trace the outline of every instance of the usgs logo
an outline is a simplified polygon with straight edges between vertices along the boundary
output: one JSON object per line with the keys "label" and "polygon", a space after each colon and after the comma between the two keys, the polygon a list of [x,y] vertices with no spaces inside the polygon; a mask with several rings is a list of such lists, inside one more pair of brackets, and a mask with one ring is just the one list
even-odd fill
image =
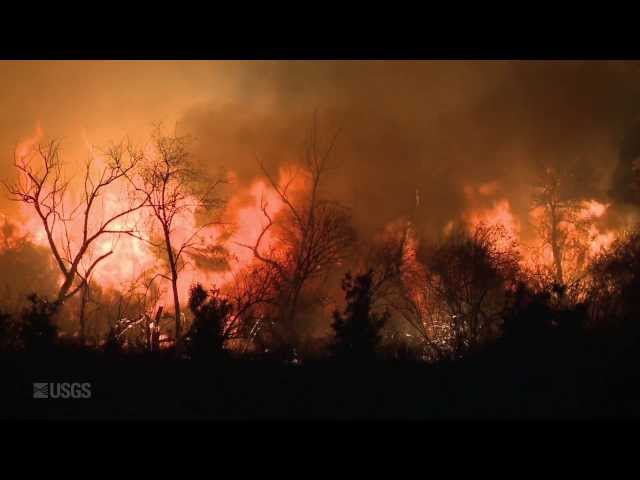
{"label": "usgs logo", "polygon": [[46,398],[61,399],[87,399],[91,398],[91,383],[33,383],[33,398],[36,399]]}

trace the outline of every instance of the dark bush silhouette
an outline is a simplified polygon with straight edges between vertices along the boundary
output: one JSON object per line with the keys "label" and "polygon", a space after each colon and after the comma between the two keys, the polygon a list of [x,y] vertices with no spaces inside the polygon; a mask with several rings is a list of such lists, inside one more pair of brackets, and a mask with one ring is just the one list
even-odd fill
{"label": "dark bush silhouette", "polygon": [[222,297],[218,289],[213,289],[208,292],[199,284],[197,284],[190,289],[189,308],[195,318],[185,339],[186,352],[194,359],[204,359],[219,358],[224,354],[225,328],[233,306],[227,299]]}
{"label": "dark bush silhouette", "polygon": [[335,339],[332,347],[332,351],[335,357],[347,360],[370,360],[376,357],[376,351],[381,339],[380,331],[388,318],[387,312],[381,315],[371,312],[373,297],[372,289],[373,269],[354,278],[350,273],[346,273],[342,286],[347,303],[344,313],[334,312],[334,319],[332,326],[335,333]]}
{"label": "dark bush silhouette", "polygon": [[564,338],[572,339],[576,339],[585,333],[585,329],[588,321],[587,304],[583,303],[577,303],[577,304],[562,308],[557,312],[555,325],[557,332],[557,334]]}
{"label": "dark bush silhouette", "polygon": [[591,314],[596,323],[615,320],[636,319],[640,314],[640,298],[637,294],[640,290],[640,230],[629,234],[616,241],[611,249],[600,254],[593,262],[590,268],[591,282],[589,294],[591,305]]}
{"label": "dark bush silhouette", "polygon": [[505,315],[503,327],[503,341],[513,346],[519,354],[528,354],[533,359],[543,354],[549,354],[552,349],[559,349],[567,352],[576,347],[584,334],[588,318],[586,303],[566,304],[561,286],[553,285],[542,291],[533,291],[525,283],[520,283],[515,290],[513,302]]}
{"label": "dark bush silhouette", "polygon": [[0,311],[0,351],[4,351],[10,348],[14,337],[12,317],[7,313],[1,310]]}
{"label": "dark bush silhouette", "polygon": [[549,291],[537,292],[533,292],[525,283],[519,283],[514,294],[514,299],[510,308],[506,313],[503,326],[503,334],[505,338],[514,341],[520,341],[528,343],[536,343],[535,339],[540,339],[548,335],[552,324],[553,312],[551,304],[551,294]]}
{"label": "dark bush silhouette", "polygon": [[417,254],[429,273],[422,282],[421,288],[431,308],[432,323],[443,323],[448,326],[442,335],[442,340],[455,358],[483,347],[498,337],[505,307],[511,286],[516,282],[519,274],[519,253],[514,242],[503,227],[480,224],[471,232],[458,228],[436,243],[424,245]]}
{"label": "dark bush silhouette", "polygon": [[109,356],[117,356],[121,354],[123,350],[122,345],[120,338],[118,338],[116,329],[112,327],[109,331],[107,338],[102,348],[104,353]]}
{"label": "dark bush silhouette", "polygon": [[41,298],[37,294],[33,294],[28,297],[29,305],[22,310],[21,317],[21,322],[19,330],[19,335],[25,350],[30,351],[41,352],[50,350],[54,347],[56,340],[58,331],[53,319],[58,309],[57,303],[51,303],[45,298]]}

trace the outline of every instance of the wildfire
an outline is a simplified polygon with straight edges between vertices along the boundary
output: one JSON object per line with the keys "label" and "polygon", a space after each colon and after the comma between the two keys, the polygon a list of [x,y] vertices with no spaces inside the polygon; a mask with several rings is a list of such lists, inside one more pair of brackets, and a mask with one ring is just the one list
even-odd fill
{"label": "wildfire", "polygon": [[[299,170],[281,168],[274,182],[259,179],[241,187],[236,187],[225,208],[224,222],[202,227],[202,214],[196,207],[183,209],[174,219],[171,232],[174,245],[191,244],[197,252],[224,256],[224,263],[208,262],[185,252],[178,282],[179,295],[185,302],[190,287],[196,283],[223,288],[235,279],[237,273],[250,266],[255,261],[253,249],[259,240],[259,251],[265,253],[278,247],[274,229],[264,230],[269,222],[277,222],[278,216],[288,209],[276,188],[294,196],[307,190],[309,186]],[[167,305],[173,304],[169,283],[163,280],[167,252],[153,243],[160,243],[149,230],[150,214],[149,208],[141,208],[117,218],[109,227],[115,232],[100,237],[92,246],[79,271],[83,273],[96,258],[109,254],[93,272],[92,280],[103,288],[121,291],[124,286],[153,278],[158,289],[158,302]],[[497,237],[497,249],[506,251],[517,245],[521,254],[520,261],[524,271],[553,267],[554,259],[550,245],[523,237],[523,223],[512,210],[512,200],[501,194],[499,182],[488,182],[476,186],[466,185],[464,190],[469,206],[461,216],[450,221],[444,231],[446,237],[460,223],[472,232],[479,226],[499,227],[503,233]],[[592,258],[615,241],[618,232],[604,227],[610,205],[591,199],[579,203],[574,222],[563,222],[559,227],[571,248],[581,247],[579,254],[563,256],[564,268],[568,276],[574,276]],[[432,320],[424,326],[430,338],[437,339],[446,337],[445,315],[435,311],[425,288],[429,274],[416,255],[419,240],[412,223],[401,220],[389,224],[387,230],[404,231],[402,258],[402,280],[422,318]],[[71,215],[81,209],[84,191],[81,184],[66,191],[65,212],[71,220],[56,229],[54,241],[73,251],[81,245],[84,226],[81,215]],[[125,181],[118,186],[102,193],[94,205],[95,212],[88,229],[94,228],[118,212],[125,210],[135,193]],[[27,235],[34,244],[48,248],[49,242],[41,221],[30,204],[20,203],[22,221],[16,228],[21,236]],[[19,159],[26,159],[44,135],[39,125],[32,136],[17,146],[16,154]],[[545,212],[542,206],[530,211],[528,221],[536,226],[543,223]],[[106,160],[92,150],[92,169],[98,172],[106,166]],[[233,179],[237,176],[231,171],[229,177]],[[192,231],[199,234],[192,240]]]}
{"label": "wildfire", "polygon": [[580,215],[584,218],[601,218],[606,212],[610,204],[603,204],[595,200],[588,200],[583,202],[582,203],[582,209]]}
{"label": "wildfire", "polygon": [[[201,230],[195,242],[197,246],[218,245],[223,243],[229,259],[225,268],[208,268],[200,267],[190,260],[186,262],[180,274],[178,285],[181,298],[186,299],[191,286],[197,282],[207,285],[224,286],[233,279],[236,273],[249,265],[253,260],[253,252],[245,245],[254,245],[267,221],[263,207],[273,219],[284,206],[274,189],[261,180],[256,180],[245,189],[240,190],[232,198],[227,206],[224,225],[214,224]],[[103,241],[101,247],[103,252],[113,250],[114,254],[107,259],[95,275],[98,282],[111,288],[116,288],[146,272],[157,272],[164,261],[164,252],[156,251],[141,239],[126,235],[120,235],[116,238],[110,238]],[[191,232],[198,230],[198,224],[195,210],[185,212],[176,218],[173,233],[176,245],[186,243]],[[267,250],[274,247],[273,233],[269,230],[264,236],[261,243],[261,250]],[[147,213],[143,210],[136,212],[134,224],[144,224]],[[165,288],[159,301],[169,305],[171,301],[169,290]],[[232,232],[228,237],[230,227]]]}
{"label": "wildfire", "polygon": [[[175,246],[189,242],[197,249],[222,244],[227,253],[228,261],[225,268],[209,268],[198,265],[185,254],[185,261],[181,268],[178,287],[181,298],[186,299],[190,286],[196,282],[222,287],[233,279],[235,273],[248,266],[253,260],[253,252],[247,247],[255,244],[268,220],[276,218],[284,205],[276,190],[265,180],[255,180],[246,187],[237,189],[226,206],[224,221],[201,228],[195,207],[183,210],[174,219],[171,233]],[[152,245],[154,239],[145,231],[149,225],[149,210],[142,208],[119,218],[110,225],[110,230],[125,232],[104,235],[95,242],[82,263],[85,269],[99,256],[110,253],[93,272],[92,279],[103,288],[119,290],[125,285],[163,273],[166,253]],[[71,219],[64,227],[57,225],[54,241],[72,250],[77,249],[81,242],[83,229],[82,215],[76,215],[82,208],[83,191],[81,185],[74,184],[65,195],[65,209]],[[124,210],[133,195],[124,181],[118,188],[113,188],[101,195],[94,205],[95,214],[89,226],[90,230],[115,213]],[[48,248],[49,242],[41,221],[30,204],[20,203],[20,223],[16,225],[17,234],[28,237],[34,244]],[[294,170],[282,168],[279,173],[278,184],[292,192],[302,192],[306,187],[303,175],[294,175]],[[19,144],[16,149],[18,159],[28,161],[44,134],[39,125],[34,134]],[[98,172],[104,167],[106,160],[92,149],[85,137],[85,142],[91,154],[93,171]],[[263,237],[260,244],[260,251],[266,251],[275,247],[273,231],[269,230]],[[170,288],[161,288],[159,302],[171,305]],[[199,232],[195,239],[189,238],[195,230]],[[153,155],[152,150],[146,150],[146,155]],[[236,173],[230,172],[230,177],[234,178]]]}
{"label": "wildfire", "polygon": [[[533,272],[553,268],[553,254],[551,246],[537,236],[533,238],[523,238],[521,224],[512,211],[510,201],[506,198],[495,198],[499,190],[497,182],[491,182],[475,187],[467,185],[464,189],[465,195],[471,206],[461,217],[471,231],[481,224],[491,227],[501,226],[505,232],[502,238],[498,239],[498,248],[506,248],[515,244],[520,246],[521,265],[525,271]],[[566,252],[563,259],[564,266],[570,278],[577,276],[589,260],[606,248],[610,247],[618,236],[617,232],[603,227],[610,204],[602,203],[594,199],[579,202],[574,221],[564,221],[559,224],[561,235],[565,236]],[[546,210],[539,206],[529,212],[529,221],[536,231],[545,221]],[[488,206],[487,202],[490,197],[495,197]],[[449,229],[454,224],[450,222]]]}
{"label": "wildfire", "polygon": [[481,224],[483,224],[488,227],[495,227],[500,226],[505,229],[505,233],[498,241],[497,247],[502,250],[509,248],[513,242],[520,238],[520,224],[516,217],[512,214],[510,203],[507,199],[500,199],[487,208],[472,210],[462,215],[472,231]]}

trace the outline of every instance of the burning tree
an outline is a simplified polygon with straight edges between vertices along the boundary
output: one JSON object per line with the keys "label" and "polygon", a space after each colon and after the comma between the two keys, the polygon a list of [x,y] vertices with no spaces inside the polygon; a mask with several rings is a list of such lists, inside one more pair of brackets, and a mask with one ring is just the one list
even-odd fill
{"label": "burning tree", "polygon": [[[372,303],[374,307],[390,313],[385,337],[391,340],[399,338],[402,346],[414,346],[423,351],[437,357],[441,356],[431,328],[427,323],[425,303],[420,289],[416,287],[424,282],[424,267],[415,259],[415,233],[412,223],[403,219],[387,226],[384,231],[371,242],[365,242],[361,247],[363,251],[361,256],[366,266],[372,270]],[[400,345],[392,343],[391,347],[395,348]]]}
{"label": "burning tree", "polygon": [[441,323],[447,327],[443,341],[448,344],[446,348],[456,353],[475,348],[485,341],[494,338],[498,335],[503,312],[509,297],[506,293],[515,285],[518,274],[518,253],[514,245],[507,249],[497,247],[499,240],[504,233],[501,227],[488,227],[480,223],[471,234],[464,230],[453,231],[444,241],[424,247],[418,254],[418,258],[425,267],[422,285],[418,285],[419,298],[425,298],[427,312],[431,324]]}
{"label": "burning tree", "polygon": [[[152,217],[145,236],[134,234],[162,252],[166,259],[168,271],[157,275],[171,282],[175,319],[175,339],[177,352],[181,351],[181,309],[178,285],[179,275],[188,263],[185,257],[189,257],[196,262],[211,258],[220,259],[222,252],[218,245],[205,242],[202,235],[208,227],[221,223],[219,215],[225,202],[218,195],[218,187],[225,181],[223,177],[212,179],[194,163],[188,149],[189,137],[165,134],[158,127],[152,136],[151,148],[144,153],[140,154],[143,159],[136,176],[129,177],[137,192],[142,192],[146,199],[146,206],[151,209]],[[208,217],[198,225],[184,219],[192,219],[204,214]]]}
{"label": "burning tree", "polygon": [[[470,237],[464,230],[459,230],[439,244],[429,243],[422,245],[411,220],[404,219],[388,225],[382,233],[371,245],[366,245],[365,263],[374,270],[372,286],[373,300],[376,308],[388,311],[392,314],[389,318],[386,337],[391,342],[388,346],[392,348],[415,349],[423,359],[438,360],[457,352],[459,345],[455,345],[455,339],[459,340],[460,346],[466,340],[462,333],[456,337],[454,330],[455,321],[463,322],[464,318],[451,313],[450,307],[442,296],[443,290],[436,287],[440,279],[435,262],[446,250],[445,245],[454,243],[456,239]],[[460,270],[465,268],[463,262],[454,262]],[[429,271],[428,263],[432,264],[436,271]],[[449,255],[447,260],[452,261],[456,255]]]}
{"label": "burning tree", "polygon": [[[18,176],[14,183],[5,185],[12,200],[24,203],[35,213],[44,230],[49,247],[62,278],[56,297],[55,303],[59,305],[71,298],[86,285],[88,279],[100,263],[115,252],[112,247],[99,251],[95,248],[103,237],[129,233],[133,231],[133,227],[126,224],[132,213],[142,208],[146,203],[146,198],[127,188],[126,179],[134,170],[141,158],[130,149],[120,148],[111,150],[99,161],[92,154],[83,167],[83,184],[80,201],[73,202],[69,179],[65,176],[59,142],[53,141],[46,144],[41,144],[25,153],[15,150],[14,163]],[[119,198],[117,202],[104,201],[111,196]]]}
{"label": "burning tree", "polygon": [[579,258],[584,256],[585,246],[580,234],[586,232],[588,225],[588,219],[581,216],[581,202],[571,195],[566,185],[568,179],[568,175],[561,175],[555,168],[545,168],[539,177],[533,199],[533,210],[539,212],[536,227],[544,247],[550,248],[552,256],[553,278],[556,284],[562,286],[567,280],[567,274],[566,267],[571,257],[577,263],[581,263]]}
{"label": "burning tree", "polygon": [[[286,182],[280,184],[260,161],[260,168],[285,208],[274,218],[269,212],[269,204],[265,201],[261,201],[261,209],[266,222],[255,242],[251,245],[240,244],[252,251],[256,261],[271,266],[275,274],[274,282],[277,293],[278,324],[279,336],[287,346],[298,346],[301,341],[301,328],[298,313],[303,292],[312,280],[326,273],[330,268],[338,265],[353,236],[349,212],[337,203],[322,198],[321,189],[328,167],[328,162],[335,149],[337,133],[324,149],[319,146],[315,122],[306,142],[302,169],[294,172]],[[273,234],[277,241],[275,247],[265,248],[263,242],[268,233]],[[293,192],[291,186],[300,176],[304,181],[304,192]]]}
{"label": "burning tree", "polygon": [[233,274],[233,280],[225,286],[224,291],[234,307],[225,326],[224,335],[226,340],[235,339],[244,339],[245,343],[244,351],[248,349],[250,343],[259,338],[265,324],[269,322],[272,309],[277,303],[278,292],[276,288],[278,275],[277,271],[271,264],[259,262],[248,266]]}

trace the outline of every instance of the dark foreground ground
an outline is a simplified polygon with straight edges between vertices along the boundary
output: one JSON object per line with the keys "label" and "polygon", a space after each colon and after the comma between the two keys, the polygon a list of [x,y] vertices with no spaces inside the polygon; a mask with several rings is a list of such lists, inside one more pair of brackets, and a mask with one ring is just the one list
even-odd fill
{"label": "dark foreground ground", "polygon": [[[571,350],[550,345],[529,348],[497,348],[463,361],[432,366],[414,362],[380,362],[374,365],[348,365],[325,361],[309,362],[295,366],[267,360],[235,360],[220,364],[172,360],[162,355],[109,358],[96,352],[68,350],[37,358],[23,354],[4,354],[0,364],[2,379],[0,409],[2,418],[19,419],[267,419],[293,418],[350,419],[497,418],[547,418],[640,417],[640,354],[634,339],[627,345],[609,349],[604,342],[586,342]],[[33,399],[33,382],[91,382],[91,399]]]}

